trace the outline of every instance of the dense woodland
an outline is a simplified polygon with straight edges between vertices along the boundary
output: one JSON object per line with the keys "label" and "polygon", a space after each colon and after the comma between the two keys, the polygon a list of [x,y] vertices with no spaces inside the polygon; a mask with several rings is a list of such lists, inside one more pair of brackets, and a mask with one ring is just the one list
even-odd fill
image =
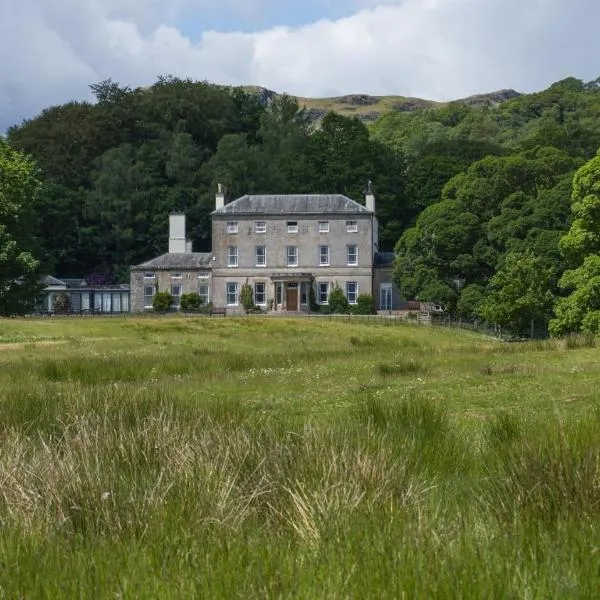
{"label": "dense woodland", "polygon": [[[93,277],[106,281],[128,280],[128,266],[165,251],[168,212],[185,210],[195,250],[210,250],[210,217],[217,181],[226,184],[230,199],[245,193],[343,193],[360,200],[368,179],[375,183],[381,250],[396,250],[395,276],[405,297],[440,302],[449,311],[467,318],[482,318],[522,333],[556,315],[550,326],[553,333],[600,329],[600,258],[600,159],[600,80],[587,83],[569,77],[544,91],[481,107],[456,102],[441,107],[386,114],[372,125],[331,113],[316,125],[291,97],[279,96],[266,104],[253,92],[162,76],[152,87],[132,90],[109,80],[92,86],[96,103],[74,102],[45,109],[40,115],[11,128],[2,146],[5,156],[25,161],[21,152],[34,159],[40,185],[20,214],[20,247],[39,261],[38,272]],[[6,185],[0,188],[2,204],[8,196]],[[27,163],[28,177],[34,176],[31,163]],[[0,237],[11,229],[0,225]]]}

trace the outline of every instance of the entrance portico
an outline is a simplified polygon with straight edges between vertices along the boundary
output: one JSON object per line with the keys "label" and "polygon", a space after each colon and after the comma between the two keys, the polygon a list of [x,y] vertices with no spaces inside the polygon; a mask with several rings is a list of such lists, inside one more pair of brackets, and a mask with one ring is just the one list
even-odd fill
{"label": "entrance portico", "polygon": [[305,312],[309,309],[310,288],[313,277],[311,273],[295,273],[285,273],[273,274],[271,278],[274,287],[275,309],[279,311],[298,312]]}

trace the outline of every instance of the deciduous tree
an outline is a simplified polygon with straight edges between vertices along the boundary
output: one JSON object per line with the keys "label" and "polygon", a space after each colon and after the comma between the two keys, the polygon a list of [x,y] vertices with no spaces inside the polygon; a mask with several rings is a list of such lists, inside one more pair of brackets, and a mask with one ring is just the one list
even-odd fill
{"label": "deciduous tree", "polygon": [[38,274],[37,270],[39,263],[27,248],[30,231],[31,206],[40,188],[36,166],[31,159],[12,149],[7,142],[0,138],[0,314],[5,315],[24,313],[32,307],[39,289],[36,282]]}

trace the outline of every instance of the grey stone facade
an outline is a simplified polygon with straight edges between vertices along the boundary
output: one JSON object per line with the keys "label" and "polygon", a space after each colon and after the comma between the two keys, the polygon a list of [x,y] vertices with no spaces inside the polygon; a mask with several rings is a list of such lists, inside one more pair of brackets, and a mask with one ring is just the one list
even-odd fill
{"label": "grey stone facade", "polygon": [[136,312],[146,310],[151,306],[151,289],[170,292],[177,297],[182,293],[198,292],[200,284],[215,308],[234,314],[242,311],[239,296],[242,286],[247,283],[253,287],[255,303],[266,310],[282,312],[303,312],[310,310],[311,296],[317,304],[327,304],[329,292],[338,285],[353,304],[360,293],[374,295],[375,307],[379,308],[378,292],[381,286],[381,279],[391,273],[390,268],[378,275],[374,272],[378,254],[377,223],[375,215],[375,199],[369,188],[364,206],[342,195],[247,195],[226,204],[223,186],[219,186],[212,218],[212,253],[192,253],[190,244],[185,239],[185,218],[180,214],[172,215],[170,220],[169,253],[131,268],[131,309]]}

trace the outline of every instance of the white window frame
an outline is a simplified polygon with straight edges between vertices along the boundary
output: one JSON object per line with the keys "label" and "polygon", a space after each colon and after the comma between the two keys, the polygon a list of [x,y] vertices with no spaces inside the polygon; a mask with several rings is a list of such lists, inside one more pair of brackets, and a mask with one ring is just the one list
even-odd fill
{"label": "white window frame", "polygon": [[318,224],[318,229],[319,233],[328,233],[329,231],[329,221],[319,221]]}
{"label": "white window frame", "polygon": [[351,233],[355,233],[358,232],[358,222],[355,220],[347,220],[346,222],[346,226],[347,232]]}
{"label": "white window frame", "polygon": [[[153,306],[153,300],[154,296],[156,293],[156,289],[154,285],[145,285],[144,288],[144,293],[143,297],[144,303],[144,309],[151,309]],[[146,293],[148,289],[152,288],[152,294],[150,295]],[[150,303],[148,304],[146,299],[150,297]],[[89,299],[88,302],[89,304]]]}
{"label": "white window frame", "polygon": [[232,221],[228,221],[226,226],[227,228],[227,233],[230,234],[237,234],[239,229],[238,224],[238,222]]}
{"label": "white window frame", "polygon": [[[330,292],[330,282],[317,282],[317,298],[318,304],[323,305],[328,305],[328,301]],[[325,292],[325,301],[322,300],[322,286],[324,286]]]}
{"label": "white window frame", "polygon": [[[262,281],[258,281],[254,283],[254,301],[257,306],[266,306],[267,301],[266,300],[266,283]],[[259,300],[257,290],[257,286],[262,286],[262,300]]]}
{"label": "white window frame", "polygon": [[170,275],[172,280],[173,279],[182,279],[183,277],[183,276],[182,272],[173,272]]}
{"label": "white window frame", "polygon": [[227,255],[227,267],[232,268],[238,267],[239,262],[238,257],[238,246],[228,246]]}
{"label": "white window frame", "polygon": [[319,266],[330,266],[330,250],[328,245],[319,245]]}
{"label": "white window frame", "polygon": [[[171,296],[174,298],[174,302],[173,306],[176,308],[179,308],[181,300],[181,297],[183,293],[183,284],[171,284],[170,288],[170,292]],[[175,294],[173,290],[175,289],[173,288],[179,288],[179,294]]]}
{"label": "white window frame", "polygon": [[[380,284],[380,299],[379,306],[380,310],[391,311],[393,306],[393,287],[392,283],[386,282]],[[387,301],[384,306],[383,301],[385,297],[386,301],[389,293],[389,307]]]}
{"label": "white window frame", "polygon": [[[210,301],[210,286],[208,282],[208,278],[199,278],[197,289],[198,294],[202,300],[204,305],[208,304]],[[201,290],[202,288],[206,288],[206,295]]]}
{"label": "white window frame", "polygon": [[259,234],[263,234],[267,232],[267,226],[266,221],[256,221],[254,225],[254,227],[255,233]]}
{"label": "white window frame", "polygon": [[[346,296],[348,303],[353,305],[357,304],[358,292],[358,282],[354,281],[346,281]],[[350,286],[354,286],[354,291],[350,293]],[[351,299],[351,295],[353,295],[353,299]]]}
{"label": "white window frame", "polygon": [[[226,282],[226,300],[227,306],[238,306],[239,302],[239,287],[237,282]],[[235,296],[234,297],[234,301],[230,303],[231,295]]]}
{"label": "white window frame", "polygon": [[143,278],[146,280],[154,280],[156,279],[156,275],[155,272],[144,272]]}
{"label": "white window frame", "polygon": [[[286,246],[286,265],[289,267],[298,267],[298,246]],[[294,251],[290,254],[291,249]]]}
{"label": "white window frame", "polygon": [[286,226],[287,224],[287,233],[298,233],[298,222],[296,221],[287,221]]}
{"label": "white window frame", "polygon": [[[266,246],[264,245],[258,245],[256,246],[255,247],[255,266],[258,267],[266,267]],[[259,253],[259,249],[262,249],[262,257]],[[262,258],[262,262],[258,261],[260,256]]]}
{"label": "white window frame", "polygon": [[[347,266],[358,266],[359,262],[358,253],[358,245],[354,244],[350,244],[346,246],[346,252]],[[355,259],[351,260],[351,254],[350,249],[354,249],[353,254]]]}

